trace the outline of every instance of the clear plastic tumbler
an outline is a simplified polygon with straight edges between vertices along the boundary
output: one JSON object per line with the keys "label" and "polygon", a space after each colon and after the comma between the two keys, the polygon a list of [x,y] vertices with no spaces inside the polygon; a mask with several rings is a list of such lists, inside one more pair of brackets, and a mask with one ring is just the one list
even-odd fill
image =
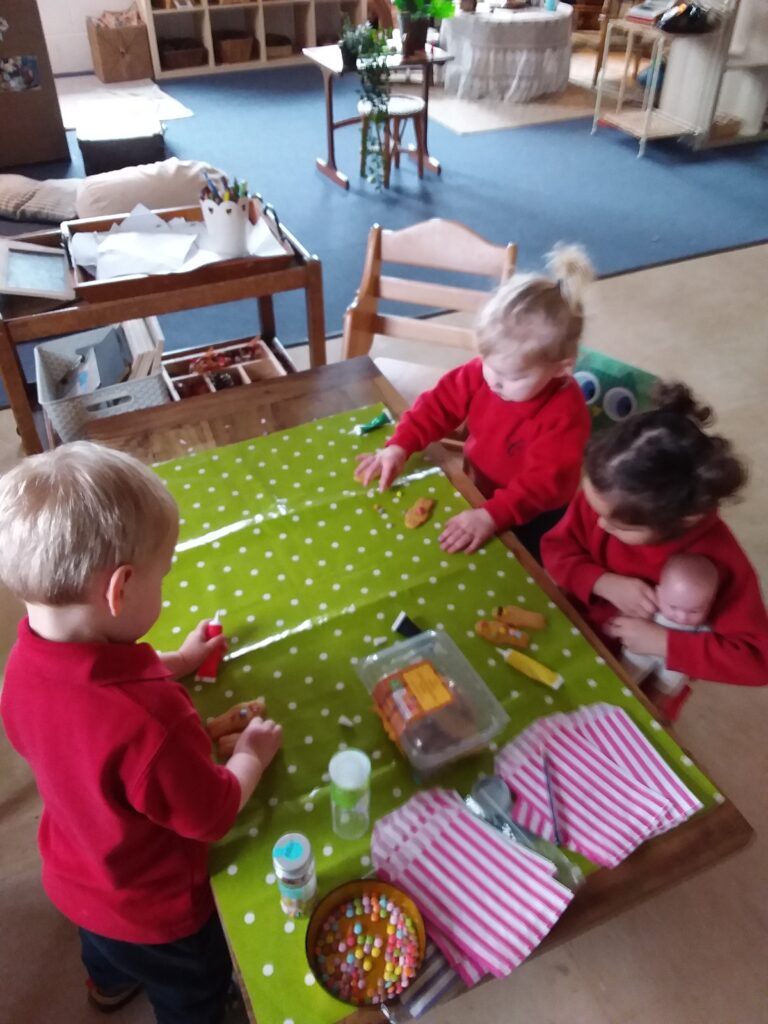
{"label": "clear plastic tumbler", "polygon": [[330,759],[329,770],[331,788],[332,827],[335,834],[343,839],[358,839],[368,830],[369,824],[371,763],[369,757],[362,751],[355,749],[349,749],[337,753]]}

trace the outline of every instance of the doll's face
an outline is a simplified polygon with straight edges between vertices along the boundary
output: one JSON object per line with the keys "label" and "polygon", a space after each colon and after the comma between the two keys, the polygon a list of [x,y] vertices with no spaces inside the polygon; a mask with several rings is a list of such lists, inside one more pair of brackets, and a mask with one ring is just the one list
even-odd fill
{"label": "doll's face", "polygon": [[685,627],[697,627],[705,624],[714,598],[715,589],[709,580],[698,579],[682,570],[667,572],[657,588],[657,602],[660,613],[673,622]]}

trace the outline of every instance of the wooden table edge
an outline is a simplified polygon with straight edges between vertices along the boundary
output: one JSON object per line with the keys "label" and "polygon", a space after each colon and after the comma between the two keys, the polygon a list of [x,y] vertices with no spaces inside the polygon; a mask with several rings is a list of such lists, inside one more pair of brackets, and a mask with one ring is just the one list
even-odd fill
{"label": "wooden table edge", "polygon": [[[561,919],[533,955],[539,955],[719,862],[748,845],[754,837],[752,826],[729,799],[701,812],[669,832],[647,841],[615,869],[599,869],[590,875]],[[286,397],[300,395],[310,375],[323,374],[326,388],[336,388],[362,380],[370,380],[391,412],[399,418],[409,406],[368,355],[285,376],[258,386],[274,394],[284,391]],[[543,591],[571,621],[639,701],[658,720],[656,709],[626,674],[616,658],[512,533],[506,532],[499,537]],[[221,408],[222,396],[210,395],[92,422],[88,432],[91,439],[108,445],[116,433],[128,437],[134,425],[141,434],[157,429],[146,422],[164,410],[182,411],[179,406],[190,410],[183,418],[198,421],[211,409]],[[428,455],[472,506],[480,505],[484,499],[461,467],[461,457],[438,443],[427,448]],[[382,1013],[375,1008],[354,1011],[339,1019],[338,1024],[371,1024],[382,1019]],[[244,398],[239,390],[226,396],[230,405]],[[611,901],[623,886],[626,897],[619,906]],[[638,866],[647,872],[647,878],[637,878]],[[672,729],[665,727],[678,744],[685,749]],[[251,1021],[257,1021],[246,993]],[[698,755],[695,762],[708,775]]]}

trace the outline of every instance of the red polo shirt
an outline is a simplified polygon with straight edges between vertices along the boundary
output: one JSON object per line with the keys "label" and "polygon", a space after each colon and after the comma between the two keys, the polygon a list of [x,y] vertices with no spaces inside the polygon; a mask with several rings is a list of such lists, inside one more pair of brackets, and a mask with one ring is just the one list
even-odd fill
{"label": "red polo shirt", "polygon": [[704,555],[713,562],[718,571],[719,587],[707,621],[711,631],[696,633],[668,630],[667,668],[695,678],[747,686],[768,685],[768,617],[755,571],[733,535],[716,513],[711,514],[678,537],[656,544],[628,545],[602,529],[582,490],[575,497],[564,517],[542,540],[543,566],[558,585],[581,602],[592,625],[599,630],[618,613],[615,607],[592,592],[596,581],[606,573],[640,578],[653,585],[658,584],[663,566],[672,555],[683,553]]}
{"label": "red polo shirt", "polygon": [[239,783],[232,773],[211,761],[211,743],[184,688],[172,679],[149,644],[90,644],[50,642],[34,634],[24,618],[7,665],[0,709],[10,743],[30,763],[44,804],[38,839],[43,865],[43,885],[52,902],[74,923],[110,938],[139,943],[165,943],[193,934],[208,920],[214,908],[207,867],[207,844],[226,835],[236,818],[240,797]]}
{"label": "red polo shirt", "polygon": [[403,416],[388,444],[400,445],[409,455],[444,437],[466,420],[468,432],[464,453],[475,472],[479,488],[490,496],[483,506],[500,530],[525,524],[544,512],[560,508],[570,501],[579,486],[584,449],[590,433],[591,421],[581,390],[573,378],[556,378],[531,400],[517,402],[505,401],[489,388],[484,378],[482,360],[477,358],[445,374],[433,389],[423,393]]}

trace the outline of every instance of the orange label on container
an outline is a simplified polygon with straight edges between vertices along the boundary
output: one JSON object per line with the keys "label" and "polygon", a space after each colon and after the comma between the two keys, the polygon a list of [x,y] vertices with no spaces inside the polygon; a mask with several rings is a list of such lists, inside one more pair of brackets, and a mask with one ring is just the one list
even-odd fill
{"label": "orange label on container", "polygon": [[396,742],[409,724],[453,702],[454,696],[432,663],[424,660],[390,675],[379,681],[372,694],[376,708],[390,737]]}
{"label": "orange label on container", "polygon": [[416,699],[422,711],[427,712],[435,710],[451,702],[451,694],[433,665],[429,661],[425,661],[402,672],[402,678],[404,683]]}

